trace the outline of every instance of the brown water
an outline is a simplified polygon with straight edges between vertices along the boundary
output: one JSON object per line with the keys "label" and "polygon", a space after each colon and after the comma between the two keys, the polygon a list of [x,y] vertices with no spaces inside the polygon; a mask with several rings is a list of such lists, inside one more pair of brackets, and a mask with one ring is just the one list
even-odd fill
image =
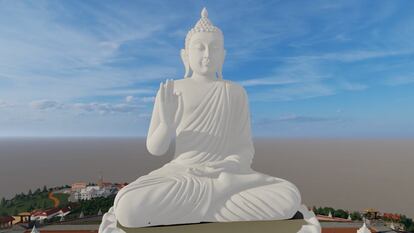
{"label": "brown water", "polygon": [[[256,139],[255,143],[256,153],[252,167],[257,171],[286,179],[296,184],[301,191],[303,202],[309,206],[329,206],[353,210],[360,210],[370,207],[375,208],[382,212],[402,213],[414,218],[414,140],[306,140]],[[105,180],[113,182],[130,182],[169,161],[172,157],[172,152],[163,157],[152,156],[146,151],[144,139],[126,138],[122,139],[104,138],[73,138],[45,139],[0,139],[0,196],[11,197],[16,193],[25,192],[47,185],[49,187],[62,185],[80,181],[96,182],[101,171]]]}

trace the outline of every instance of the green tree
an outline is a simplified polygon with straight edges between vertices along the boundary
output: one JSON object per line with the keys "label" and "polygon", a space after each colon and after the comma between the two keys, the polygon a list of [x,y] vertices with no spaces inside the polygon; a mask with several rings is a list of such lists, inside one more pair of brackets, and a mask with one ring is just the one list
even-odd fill
{"label": "green tree", "polygon": [[322,207],[318,207],[315,212],[315,214],[323,215],[324,213],[323,212],[323,208]]}
{"label": "green tree", "polygon": [[46,209],[48,205],[47,204],[46,200],[44,200],[42,204],[42,208],[45,209]]}
{"label": "green tree", "polygon": [[405,229],[408,229],[412,227],[413,226],[414,226],[413,220],[412,219],[405,216],[406,215],[401,215],[400,222],[401,223],[405,226]]}
{"label": "green tree", "polygon": [[5,206],[5,208],[11,208],[13,204],[11,200],[7,200]]}
{"label": "green tree", "polygon": [[34,193],[36,195],[40,194],[41,192],[40,188],[37,188]]}
{"label": "green tree", "polygon": [[348,218],[348,214],[345,210],[341,209],[338,209],[333,212],[335,213],[332,213],[334,217],[344,218]]}
{"label": "green tree", "polygon": [[325,215],[327,215],[325,216],[329,215],[330,212],[333,216],[334,215],[335,209],[331,207],[325,207],[322,209],[322,213],[320,214]]}
{"label": "green tree", "polygon": [[2,207],[4,207],[6,203],[6,199],[3,197],[2,197],[0,205]]}
{"label": "green tree", "polygon": [[33,190],[29,189],[28,196],[31,196],[32,195],[32,191]]}
{"label": "green tree", "polygon": [[48,192],[47,186],[45,185],[44,184],[42,192]]}
{"label": "green tree", "polygon": [[354,220],[362,220],[362,217],[360,213],[358,212],[352,212],[351,215],[351,219]]}

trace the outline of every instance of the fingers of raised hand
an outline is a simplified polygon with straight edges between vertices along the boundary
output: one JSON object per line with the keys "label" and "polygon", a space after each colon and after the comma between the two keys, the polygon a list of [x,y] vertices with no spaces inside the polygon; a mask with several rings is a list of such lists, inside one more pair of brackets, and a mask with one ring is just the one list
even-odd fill
{"label": "fingers of raised hand", "polygon": [[160,85],[159,92],[161,102],[164,102],[165,97],[164,86],[164,85],[161,81]]}
{"label": "fingers of raised hand", "polygon": [[172,79],[168,79],[170,80],[167,80],[167,85],[168,93],[169,97],[172,97],[174,93],[174,81]]}
{"label": "fingers of raised hand", "polygon": [[161,90],[162,88],[163,93],[163,97],[164,101],[171,102],[174,98],[174,81],[171,79],[167,79],[164,84],[162,82],[160,88]]}

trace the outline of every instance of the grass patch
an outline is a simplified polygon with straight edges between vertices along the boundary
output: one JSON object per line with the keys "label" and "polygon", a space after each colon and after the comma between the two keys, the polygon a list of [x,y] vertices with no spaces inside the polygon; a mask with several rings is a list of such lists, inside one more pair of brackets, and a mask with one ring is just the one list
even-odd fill
{"label": "grass patch", "polygon": [[[27,195],[21,194],[16,196],[10,200],[7,200],[1,203],[0,208],[0,215],[16,215],[22,212],[29,212],[36,209],[46,209],[54,207],[54,202],[48,198],[48,192],[38,192],[38,193]],[[60,205],[64,205],[68,203],[68,199],[69,195],[68,194],[64,194],[58,193],[53,195],[60,200]]]}

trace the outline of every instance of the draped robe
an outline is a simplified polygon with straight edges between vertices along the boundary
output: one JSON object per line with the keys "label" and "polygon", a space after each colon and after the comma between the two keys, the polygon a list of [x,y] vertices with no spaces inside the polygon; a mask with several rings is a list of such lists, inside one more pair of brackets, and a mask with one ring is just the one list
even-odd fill
{"label": "draped robe", "polygon": [[[291,183],[285,180],[269,176],[255,171],[250,168],[254,153],[250,125],[250,116],[247,96],[244,88],[230,81],[217,80],[205,94],[200,104],[187,116],[183,117],[183,103],[179,102],[175,120],[177,125],[175,142],[176,146],[174,159],[160,168],[146,175],[142,176],[119,191],[115,199],[113,207],[110,211],[121,225],[127,227],[136,227],[185,223],[229,221],[268,220],[286,219],[291,218],[300,207],[301,199],[298,189]],[[222,171],[218,177],[197,176],[188,172],[188,168],[199,167],[208,162],[220,161],[227,159],[236,162],[239,168],[235,171]],[[159,120],[159,98],[157,94],[151,122]],[[155,125],[150,125],[150,132],[154,129]]]}

